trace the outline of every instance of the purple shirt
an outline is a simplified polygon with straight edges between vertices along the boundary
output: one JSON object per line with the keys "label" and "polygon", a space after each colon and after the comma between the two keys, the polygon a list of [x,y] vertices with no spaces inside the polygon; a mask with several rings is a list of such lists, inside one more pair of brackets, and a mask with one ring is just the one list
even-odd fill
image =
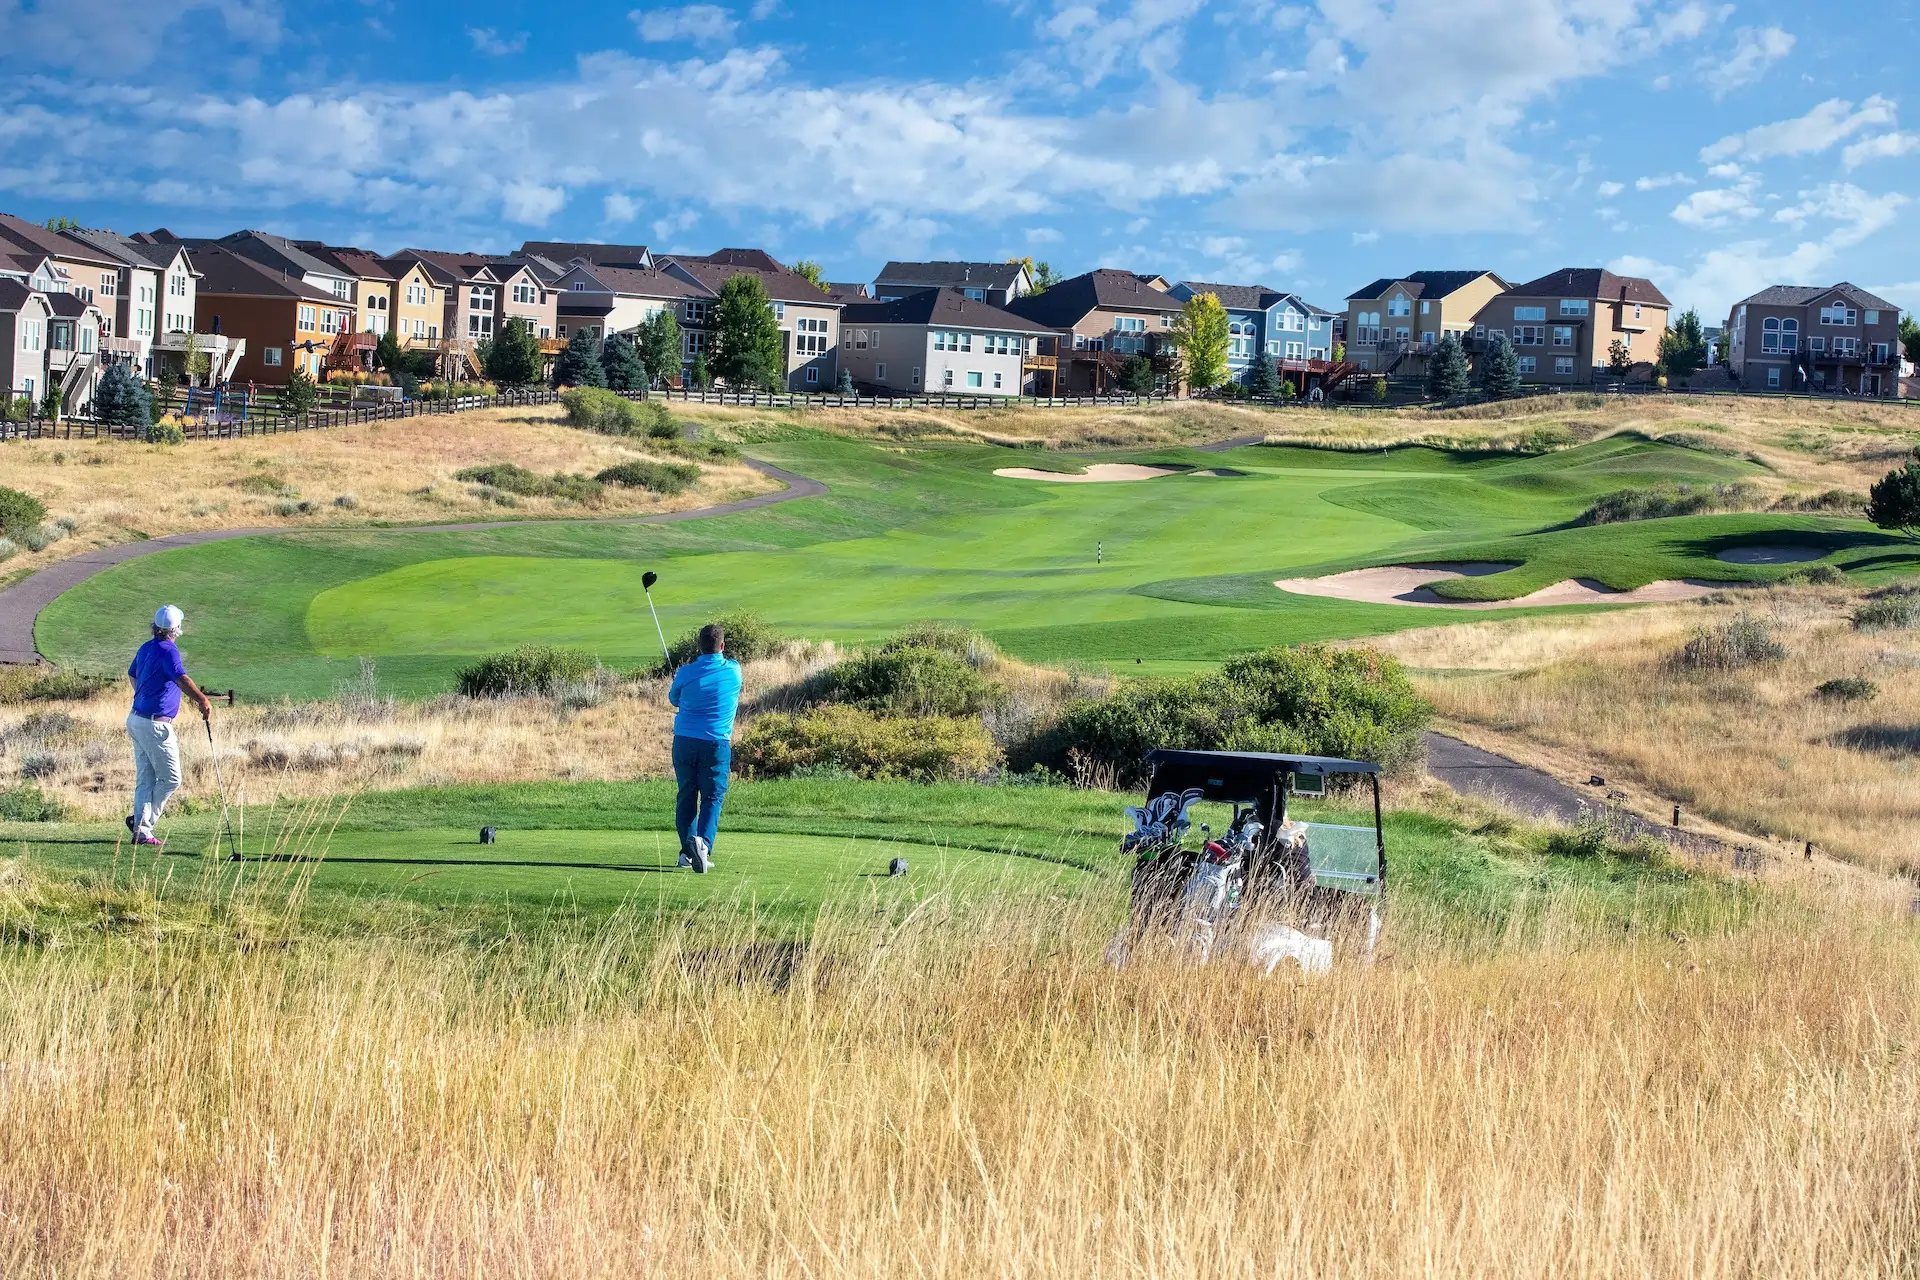
{"label": "purple shirt", "polygon": [[173,640],[155,638],[142,645],[127,672],[134,683],[133,713],[147,718],[170,719],[178,714],[182,695],[175,681],[187,673],[181,655]]}

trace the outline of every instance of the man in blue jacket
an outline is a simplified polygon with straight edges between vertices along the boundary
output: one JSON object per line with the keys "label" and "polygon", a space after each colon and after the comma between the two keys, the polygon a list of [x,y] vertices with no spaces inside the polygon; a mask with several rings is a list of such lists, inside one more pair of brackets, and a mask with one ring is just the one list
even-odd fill
{"label": "man in blue jacket", "polygon": [[126,726],[134,749],[136,781],[132,813],[125,820],[136,845],[158,848],[166,843],[155,835],[154,828],[170,796],[179,788],[182,779],[179,746],[173,723],[181,707],[183,693],[192,700],[204,720],[210,719],[211,702],[187,674],[177,643],[184,620],[181,609],[167,604],[155,612],[151,638],[139,648],[127,673],[133,688],[133,702]]}
{"label": "man in blue jacket", "polygon": [[723,801],[729,785],[732,731],[742,685],[741,667],[724,656],[725,634],[721,624],[709,623],[698,633],[700,656],[675,671],[667,699],[676,708],[672,757],[677,783],[676,826],[681,845],[680,863],[703,875],[709,870]]}

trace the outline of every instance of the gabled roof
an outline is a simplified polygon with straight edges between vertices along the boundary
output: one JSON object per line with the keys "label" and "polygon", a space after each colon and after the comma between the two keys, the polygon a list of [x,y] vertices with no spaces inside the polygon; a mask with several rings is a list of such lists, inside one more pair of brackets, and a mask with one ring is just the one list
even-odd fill
{"label": "gabled roof", "polygon": [[1006,308],[1015,314],[1050,328],[1061,329],[1071,327],[1096,308],[1164,312],[1179,309],[1179,300],[1150,285],[1137,274],[1119,270],[1101,269],[1055,283],[1043,293],[1025,295],[1008,303]]}
{"label": "gabled roof", "polygon": [[840,318],[842,326],[898,324],[980,329],[1036,334],[1052,332],[1048,328],[1029,319],[983,301],[968,299],[960,288],[946,287],[916,291],[892,301],[857,303],[844,306]]}
{"label": "gabled roof", "polygon": [[[562,280],[577,276],[597,282],[614,294],[637,297],[670,299],[690,297],[711,298],[713,293],[703,285],[663,271],[606,266],[582,262],[574,264],[563,275]],[[561,288],[560,293],[563,302],[572,290]]]}
{"label": "gabled roof", "polygon": [[645,245],[626,245],[585,242],[552,242],[528,240],[520,248],[521,256],[538,256],[563,267],[576,259],[580,259],[601,265],[643,268],[652,266],[652,255]]}
{"label": "gabled roof", "polygon": [[271,268],[246,256],[216,245],[198,250],[195,260],[202,274],[197,290],[200,294],[268,297],[320,302],[337,307],[343,305],[343,300],[306,282],[299,276]]}
{"label": "gabled roof", "polygon": [[1563,268],[1536,279],[1509,287],[1504,292],[1504,296],[1585,298],[1600,301],[1625,301],[1671,308],[1671,301],[1646,278],[1617,275],[1602,268]]}
{"label": "gabled roof", "polygon": [[8,278],[0,278],[0,312],[19,312],[31,298],[39,298],[44,302],[47,296],[39,291],[31,289],[19,282]]}
{"label": "gabled roof", "polygon": [[390,280],[395,278],[394,273],[380,262],[379,256],[368,250],[355,247],[329,246],[317,241],[298,241],[293,243],[299,248],[344,273],[361,279]]}
{"label": "gabled roof", "polygon": [[[729,278],[741,275],[750,275],[760,279],[770,300],[820,306],[842,306],[824,290],[802,276],[775,263],[773,269],[758,267],[743,259],[757,257],[769,262],[775,261],[756,250],[726,250],[719,254],[701,258],[672,257],[661,260],[663,270],[679,273],[684,278],[702,286],[716,296]],[[736,259],[725,262],[713,262],[714,257]]]}
{"label": "gabled roof", "polygon": [[1193,296],[1210,293],[1215,295],[1224,308],[1242,310],[1265,310],[1279,301],[1281,296],[1277,291],[1262,285],[1249,286],[1187,281],[1180,281],[1171,292],[1176,296]]}
{"label": "gabled roof", "polygon": [[823,286],[830,296],[836,297],[845,302],[854,303],[872,299],[873,293],[865,283],[823,282]]}
{"label": "gabled roof", "polygon": [[545,284],[550,286],[566,274],[567,266],[540,255],[526,255],[512,260],[523,262],[535,277]]}
{"label": "gabled roof", "polygon": [[1803,306],[1831,294],[1844,293],[1859,303],[1862,309],[1898,311],[1897,305],[1846,282],[1822,287],[1800,286],[1770,286],[1734,305],[1789,306]]}
{"label": "gabled roof", "polygon": [[1484,276],[1491,276],[1504,290],[1507,283],[1493,272],[1482,270],[1446,270],[1442,271],[1418,271],[1403,277],[1382,277],[1348,296],[1350,301],[1365,301],[1378,299],[1390,288],[1397,284],[1405,286],[1410,297],[1444,297]]}
{"label": "gabled roof", "polygon": [[308,273],[341,278],[351,278],[350,273],[343,272],[339,267],[319,259],[285,237],[254,230],[242,230],[216,240],[185,240],[191,248],[217,247],[258,262],[276,271],[300,275]]}
{"label": "gabled roof", "polygon": [[160,242],[141,240],[103,229],[75,229],[61,233],[68,237],[84,241],[132,266],[148,269],[169,269],[177,259],[184,257],[189,274],[198,274],[187,246],[176,241]]}
{"label": "gabled roof", "polygon": [[78,295],[67,293],[54,293],[46,295],[53,314],[65,318],[79,318],[89,310],[100,311],[98,306]]}
{"label": "gabled roof", "polygon": [[67,275],[49,255],[34,251],[24,250],[8,252],[14,247],[0,240],[0,272],[9,272],[30,277],[42,273],[43,268],[47,274],[59,279],[66,279]]}
{"label": "gabled roof", "polygon": [[0,213],[0,242],[7,242],[20,250],[115,268],[121,265],[118,259],[83,241],[78,241],[9,214]]}
{"label": "gabled roof", "polygon": [[876,284],[908,286],[1013,289],[1025,269],[1024,264],[1017,262],[1010,263],[943,261],[917,262],[888,261],[876,279]]}
{"label": "gabled roof", "polygon": [[698,261],[713,265],[747,268],[763,272],[785,272],[789,270],[785,265],[761,249],[725,248],[708,255],[673,255],[676,260],[684,262]]}
{"label": "gabled roof", "polygon": [[517,265],[509,269],[500,269],[506,260],[484,255],[407,248],[395,256],[396,260],[417,259],[427,264],[430,272],[437,272],[442,283],[500,283],[520,270]]}

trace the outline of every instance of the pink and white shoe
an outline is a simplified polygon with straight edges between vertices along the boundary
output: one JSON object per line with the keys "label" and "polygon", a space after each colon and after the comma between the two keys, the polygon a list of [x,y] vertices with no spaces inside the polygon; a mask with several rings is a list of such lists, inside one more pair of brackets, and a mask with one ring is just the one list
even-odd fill
{"label": "pink and white shoe", "polygon": [[133,843],[137,846],[143,847],[160,848],[165,847],[166,841],[144,833],[136,833]]}

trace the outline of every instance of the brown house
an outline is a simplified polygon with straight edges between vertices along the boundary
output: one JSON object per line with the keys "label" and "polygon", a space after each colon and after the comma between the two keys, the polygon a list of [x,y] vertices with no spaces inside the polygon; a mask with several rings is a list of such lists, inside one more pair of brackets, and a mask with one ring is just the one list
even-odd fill
{"label": "brown house", "polygon": [[1126,362],[1136,356],[1148,356],[1164,386],[1177,377],[1177,360],[1171,332],[1184,303],[1168,293],[1161,279],[1118,270],[1101,269],[1061,281],[1039,294],[1028,294],[1008,302],[1006,310],[1049,331],[1055,336],[1039,338],[1027,360],[1033,395],[1102,394],[1119,389],[1119,375]]}
{"label": "brown house", "polygon": [[1476,312],[1469,351],[1481,353],[1496,334],[1506,336],[1519,359],[1522,382],[1581,386],[1613,375],[1610,366],[1615,343],[1619,343],[1628,357],[1630,371],[1646,378],[1657,358],[1672,302],[1648,279],[1618,275],[1600,268],[1566,268],[1509,288]]}
{"label": "brown house", "polygon": [[298,367],[319,379],[341,334],[357,332],[355,309],[351,302],[232,251],[210,246],[195,250],[194,259],[201,272],[196,295],[199,331],[244,341],[245,347],[227,374],[234,381],[284,386],[291,369]]}
{"label": "brown house", "polygon": [[1723,331],[1731,373],[1748,390],[1833,392],[1878,397],[1898,396],[1900,360],[1899,310],[1893,303],[1845,282],[1827,287],[1773,286],[1735,304]]}
{"label": "brown house", "polygon": [[[783,338],[785,386],[790,391],[813,392],[830,390],[837,382],[840,314],[844,304],[763,251],[751,249],[724,249],[709,255],[660,258],[660,271],[706,291],[710,299],[716,299],[728,279],[744,274],[760,279],[771,304]],[[707,347],[711,309],[703,299],[690,296],[682,301],[683,354],[689,369],[694,357]]]}
{"label": "brown house", "polygon": [[101,301],[104,311],[111,313],[116,309],[122,265],[118,258],[82,241],[67,237],[15,216],[0,213],[0,250],[11,254],[48,257],[67,276],[67,290],[88,301]]}

